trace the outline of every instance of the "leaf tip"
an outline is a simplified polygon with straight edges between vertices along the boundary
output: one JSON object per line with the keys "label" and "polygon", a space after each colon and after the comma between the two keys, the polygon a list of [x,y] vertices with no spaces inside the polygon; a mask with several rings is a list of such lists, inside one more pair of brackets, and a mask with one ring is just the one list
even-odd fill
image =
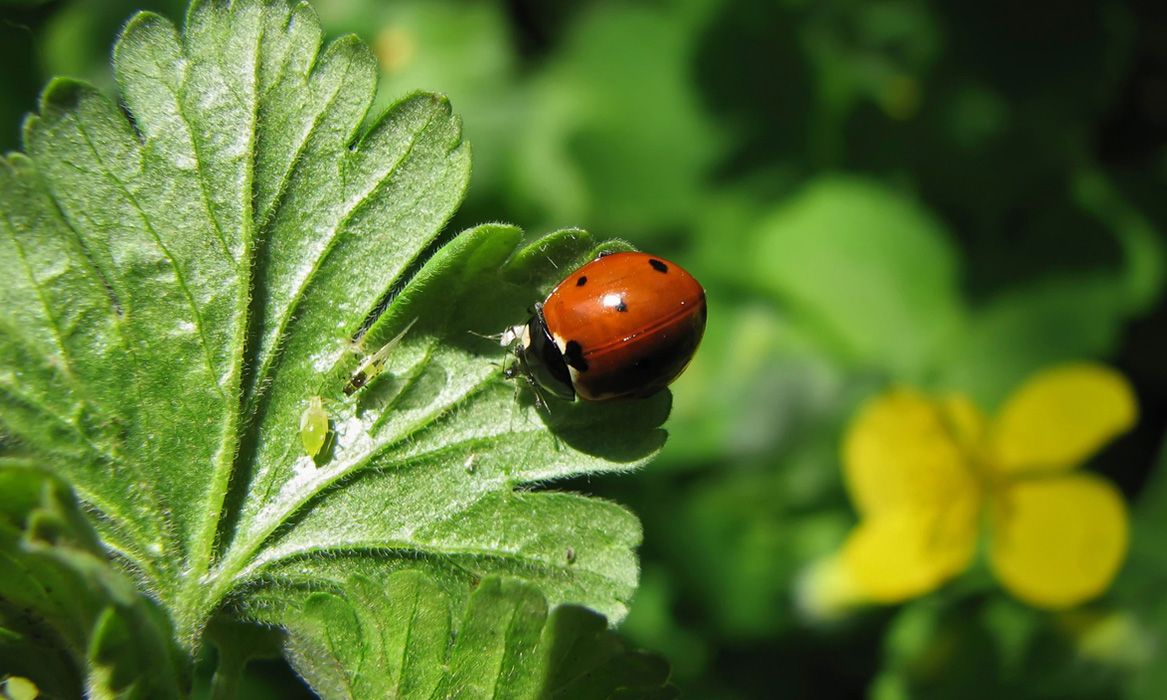
{"label": "leaf tip", "polygon": [[378,63],[370,47],[356,33],[350,33],[338,37],[327,46],[326,52],[326,58],[345,57],[351,62],[356,62],[364,74],[364,78],[368,84],[370,91],[375,90],[378,71]]}
{"label": "leaf tip", "polygon": [[39,102],[39,112],[43,114],[58,111],[67,111],[79,105],[84,96],[95,89],[86,82],[77,79],[66,77],[53,77],[42,93]]}
{"label": "leaf tip", "polygon": [[35,113],[28,113],[25,116],[21,126],[21,146],[24,152],[28,152],[32,143],[32,137],[38,127],[40,120],[39,114]]}
{"label": "leaf tip", "polygon": [[172,22],[167,18],[157,13],[150,11],[139,11],[126,22],[119,33],[114,45],[113,55],[116,63],[130,43],[149,32],[160,30],[172,33],[177,31]]}
{"label": "leaf tip", "polygon": [[151,28],[160,26],[164,28],[173,28],[173,23],[166,17],[158,13],[147,10],[143,10],[137,12],[126,21],[121,30],[120,37],[123,37],[131,32],[140,30],[144,28]]}
{"label": "leaf tip", "polygon": [[185,19],[185,26],[190,27],[195,24],[198,16],[206,12],[214,11],[216,5],[222,6],[225,10],[228,3],[226,0],[191,0],[187,8]]}

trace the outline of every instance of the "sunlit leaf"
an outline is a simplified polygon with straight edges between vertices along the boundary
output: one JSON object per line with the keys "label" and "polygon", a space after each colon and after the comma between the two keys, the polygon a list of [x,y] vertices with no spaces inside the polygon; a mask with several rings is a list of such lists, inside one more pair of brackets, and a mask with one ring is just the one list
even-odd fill
{"label": "sunlit leaf", "polygon": [[669,666],[657,657],[627,649],[598,614],[571,605],[550,610],[537,588],[513,579],[485,578],[471,597],[451,643],[451,605],[435,581],[416,571],[401,571],[380,583],[360,576],[349,579],[337,593],[312,593],[300,601],[282,596],[269,601],[265,615],[289,628],[289,655],[298,671],[326,698],[522,698],[549,697],[599,700],[614,697],[663,698],[676,696],[668,685]]}
{"label": "sunlit leaf", "polygon": [[[12,448],[34,456],[72,484],[108,550],[173,619],[176,639],[192,652],[214,611],[254,609],[273,592],[328,588],[362,572],[374,579],[396,569],[422,569],[459,606],[484,576],[503,574],[530,582],[549,603],[587,604],[615,622],[624,615],[636,582],[640,523],[618,504],[533,488],[569,476],[642,466],[661,446],[670,396],[613,406],[555,404],[540,409],[499,370],[504,350],[485,336],[527,319],[529,307],[569,268],[595,255],[597,244],[581,231],[563,231],[516,251],[522,236],[515,228],[492,224],[438,240],[465,191],[470,153],[445,98],[419,93],[404,97],[364,129],[377,72],[371,53],[351,36],[324,46],[312,8],[276,0],[194,2],[182,32],[157,14],[141,13],[129,21],[113,53],[121,103],[78,81],[55,79],[25,129],[25,154],[11,154],[0,167],[0,263],[10,273],[0,280],[0,425]],[[331,429],[314,458],[304,452],[301,418],[318,397]],[[117,618],[102,619],[89,662],[91,671],[132,632]],[[359,391],[343,391],[361,362],[398,336]]]}

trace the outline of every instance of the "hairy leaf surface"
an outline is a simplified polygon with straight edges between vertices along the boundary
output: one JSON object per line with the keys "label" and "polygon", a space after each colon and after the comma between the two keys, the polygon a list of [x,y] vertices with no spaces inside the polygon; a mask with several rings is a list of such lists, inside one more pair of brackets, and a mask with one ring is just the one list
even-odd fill
{"label": "hairy leaf surface", "polygon": [[[336,592],[311,594],[299,601],[286,598],[271,601],[267,614],[288,628],[289,656],[299,671],[330,698],[394,697],[399,698],[565,698],[595,700],[615,697],[676,698],[676,689],[667,684],[669,667],[657,656],[627,649],[597,613],[570,605],[550,610],[537,588],[512,578],[485,578],[470,598],[454,641],[450,642],[451,615],[449,603],[433,579],[416,571],[400,571],[381,583],[356,575]],[[388,669],[385,674],[363,674],[365,667]],[[381,620],[399,621],[386,635]]]}
{"label": "hairy leaf surface", "polygon": [[[190,650],[215,611],[260,615],[270,602],[311,590],[344,590],[352,576],[379,577],[412,569],[427,582],[413,587],[419,610],[465,602],[479,581],[496,574],[524,580],[548,602],[583,604],[620,620],[636,583],[639,522],[619,505],[546,488],[555,479],[640,466],[661,447],[669,397],[618,406],[534,405],[527,390],[502,376],[503,349],[488,336],[518,322],[566,270],[595,254],[597,245],[584,231],[562,231],[520,249],[520,231],[493,223],[453,236],[440,234],[464,195],[470,168],[469,148],[445,98],[427,93],[406,96],[361,131],[374,96],[375,64],[366,47],[350,36],[325,46],[310,7],[276,0],[194,1],[182,32],[158,15],[140,13],[128,23],[113,53],[121,99],[115,100],[78,81],[56,79],[24,131],[25,152],[7,155],[0,169],[0,321],[0,430],[12,437],[7,448],[34,457],[73,486],[106,548],[171,617],[179,640]],[[329,434],[315,457],[301,447],[301,415],[317,399],[328,417]],[[354,370],[395,338],[366,387],[345,393]],[[439,639],[451,624],[427,613],[416,640]],[[111,639],[128,633],[113,620],[105,629]]]}

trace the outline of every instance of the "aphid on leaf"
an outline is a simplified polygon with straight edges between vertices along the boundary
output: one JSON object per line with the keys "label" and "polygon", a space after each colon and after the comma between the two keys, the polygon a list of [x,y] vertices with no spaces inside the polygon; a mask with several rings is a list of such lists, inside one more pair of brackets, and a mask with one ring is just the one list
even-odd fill
{"label": "aphid on leaf", "polygon": [[386,360],[392,348],[398,344],[405,335],[416,322],[416,318],[407,324],[403,330],[374,353],[366,358],[353,374],[343,390],[345,396],[350,396],[375,378],[383,371]]}
{"label": "aphid on leaf", "polygon": [[315,458],[325,444],[329,431],[329,417],[320,396],[312,396],[308,401],[308,405],[302,413],[300,420],[300,438],[303,446],[309,457]]}

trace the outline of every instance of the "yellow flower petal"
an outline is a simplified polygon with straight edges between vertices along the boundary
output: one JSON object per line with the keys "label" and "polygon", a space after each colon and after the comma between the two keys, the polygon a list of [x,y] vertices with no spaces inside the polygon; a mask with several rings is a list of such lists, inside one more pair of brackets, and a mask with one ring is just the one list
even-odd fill
{"label": "yellow flower petal", "polygon": [[1081,463],[1112,438],[1130,428],[1136,420],[1137,408],[1132,390],[1122,375],[1101,365],[1080,363],[1058,367],[1038,373],[1009,398],[992,428],[992,449],[999,468],[1008,472],[1069,469]]}
{"label": "yellow flower petal", "polygon": [[884,603],[894,603],[927,593],[966,569],[974,553],[977,536],[977,501],[971,497],[954,503],[945,508],[902,508],[863,519],[845,542],[842,552],[842,561],[855,584],[871,600]]}
{"label": "yellow flower petal", "polygon": [[1073,474],[1065,476],[1019,481],[1006,486],[994,500],[991,515],[990,561],[1001,583],[1017,597],[1038,607],[1063,608],[1083,602],[1102,593],[1112,581],[1126,555],[1128,543],[1128,517],[1124,501],[1115,486],[1092,474]]}
{"label": "yellow flower petal", "polygon": [[851,425],[843,445],[844,472],[853,501],[861,514],[870,515],[902,507],[919,507],[940,506],[966,497],[977,489],[972,473],[956,441],[958,426],[953,424],[944,405],[912,390],[898,389],[875,398],[864,407]]}
{"label": "yellow flower petal", "polygon": [[985,417],[975,404],[965,396],[958,394],[953,394],[944,397],[942,403],[947,421],[958,444],[968,450],[975,450],[979,449],[983,439],[987,424]]}

